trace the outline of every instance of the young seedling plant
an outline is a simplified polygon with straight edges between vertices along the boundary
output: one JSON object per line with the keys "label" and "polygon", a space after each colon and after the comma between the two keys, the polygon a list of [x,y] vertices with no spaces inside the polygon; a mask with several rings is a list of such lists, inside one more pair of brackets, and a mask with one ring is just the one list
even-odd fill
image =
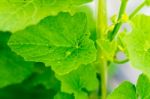
{"label": "young seedling plant", "polygon": [[[107,7],[106,0],[97,0],[96,18],[93,18],[93,14],[86,4],[92,2],[92,0],[0,0],[0,73],[0,99],[150,99],[150,16],[138,13],[144,6],[150,6],[150,0],[143,0],[142,3],[135,8],[132,13],[127,13],[126,10],[129,0],[120,0],[120,8],[118,13],[111,18],[111,24],[108,24]],[[125,81],[119,85],[113,92],[109,93],[107,85],[108,69],[111,63],[122,64],[127,62],[129,61],[134,68],[139,70],[143,73],[139,77],[136,86],[128,81]],[[118,52],[122,52],[127,56],[122,60],[116,58]],[[127,22],[132,29],[129,31],[121,26]]]}

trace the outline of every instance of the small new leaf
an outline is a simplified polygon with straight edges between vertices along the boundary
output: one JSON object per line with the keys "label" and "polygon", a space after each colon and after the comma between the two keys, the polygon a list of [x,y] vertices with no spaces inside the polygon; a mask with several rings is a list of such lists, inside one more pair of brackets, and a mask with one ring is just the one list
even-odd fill
{"label": "small new leaf", "polygon": [[118,87],[109,95],[107,99],[138,99],[136,97],[136,93],[135,86],[131,83],[126,81],[124,82],[123,83],[118,86],[120,87]]}
{"label": "small new leaf", "polygon": [[64,92],[72,94],[74,94],[75,98],[76,99],[88,99],[88,97],[87,93],[91,91],[95,91],[97,89],[98,85],[98,81],[96,77],[96,72],[94,68],[90,65],[81,65],[78,69],[71,72],[65,75],[60,76],[60,75],[55,76],[61,81],[61,91]]}
{"label": "small new leaf", "polygon": [[110,61],[113,61],[114,59],[115,54],[117,49],[117,42],[115,41],[110,42],[109,40],[102,39],[98,39],[97,42],[98,46],[100,47],[103,52],[103,54],[105,58],[106,59]]}
{"label": "small new leaf", "polygon": [[137,99],[150,99],[150,92],[149,94],[150,90],[150,81],[149,77],[144,74],[141,74],[138,79],[136,87],[138,96],[139,98]]}

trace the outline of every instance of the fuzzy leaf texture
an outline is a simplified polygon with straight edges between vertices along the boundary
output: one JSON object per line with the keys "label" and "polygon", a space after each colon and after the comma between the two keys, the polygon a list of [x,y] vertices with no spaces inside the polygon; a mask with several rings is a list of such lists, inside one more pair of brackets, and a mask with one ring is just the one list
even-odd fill
{"label": "fuzzy leaf texture", "polygon": [[126,81],[124,82],[123,83],[118,86],[120,87],[118,87],[109,95],[107,99],[137,99],[136,96],[136,91],[135,86],[131,83]]}
{"label": "fuzzy leaf texture", "polygon": [[145,74],[141,74],[138,79],[137,85],[136,86],[138,97],[138,99],[150,99],[150,92],[149,94],[150,90],[150,81],[149,76],[148,78]]}
{"label": "fuzzy leaf texture", "polygon": [[135,17],[134,17],[132,21],[133,23],[133,27],[132,32],[127,35],[124,39],[124,41],[126,45],[129,56],[129,58],[133,67],[134,67],[149,75],[150,77],[150,27],[149,29],[150,23],[150,16],[143,15],[139,15]]}
{"label": "fuzzy leaf texture", "polygon": [[21,57],[16,55],[15,53],[11,51],[9,47],[6,45],[10,35],[9,33],[2,33],[4,32],[0,33],[0,88],[3,87],[13,84],[20,83],[25,79],[30,76],[30,75],[32,72],[33,68],[33,64],[30,62],[25,62]]}
{"label": "fuzzy leaf texture", "polygon": [[81,64],[88,64],[96,60],[96,49],[93,41],[89,39],[89,33],[87,30],[87,20],[86,15],[82,13],[78,13],[73,16],[67,13],[60,13],[59,15],[55,16],[50,16],[41,21],[38,25],[31,26],[21,31],[14,33],[11,37],[9,41],[9,45],[13,51],[22,56],[26,59],[25,60],[38,62],[42,62],[46,64],[46,66],[51,66],[54,71],[58,74],[62,75],[68,73],[73,70],[78,68]]}
{"label": "fuzzy leaf texture", "polygon": [[0,0],[0,22],[1,22],[0,26],[0,30],[5,31],[16,31],[22,29],[23,29],[27,26],[34,24],[35,24],[41,20],[42,19],[50,15],[56,15],[58,12],[63,11],[67,11],[71,12],[71,7],[73,7],[92,1],[90,0]]}
{"label": "fuzzy leaf texture", "polygon": [[74,94],[75,98],[76,99],[88,99],[88,94],[87,94],[88,92],[96,90],[98,87],[98,81],[96,77],[96,72],[94,68],[94,67],[91,66],[93,65],[81,65],[78,69],[71,72],[65,75],[59,76],[60,75],[56,76],[61,82],[61,91],[64,92],[72,94]]}

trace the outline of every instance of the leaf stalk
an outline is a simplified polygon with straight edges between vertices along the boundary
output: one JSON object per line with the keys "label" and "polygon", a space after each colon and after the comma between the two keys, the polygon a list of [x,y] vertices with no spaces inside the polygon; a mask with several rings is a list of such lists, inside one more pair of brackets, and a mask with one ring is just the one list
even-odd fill
{"label": "leaf stalk", "polygon": [[108,39],[111,41],[114,39],[118,32],[122,24],[122,20],[121,22],[122,17],[125,12],[127,6],[128,0],[120,0],[122,1],[121,4],[119,14],[116,25],[115,26],[113,30],[113,31],[108,34]]}
{"label": "leaf stalk", "polygon": [[144,2],[141,4],[130,14],[129,19],[131,19],[143,8],[146,4],[146,2]]}

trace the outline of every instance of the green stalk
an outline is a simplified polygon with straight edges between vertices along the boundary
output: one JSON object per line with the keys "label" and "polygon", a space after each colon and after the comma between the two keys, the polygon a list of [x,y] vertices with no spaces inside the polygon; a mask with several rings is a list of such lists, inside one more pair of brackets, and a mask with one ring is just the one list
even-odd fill
{"label": "green stalk", "polygon": [[114,28],[113,31],[108,34],[108,39],[111,41],[114,39],[120,28],[122,24],[121,20],[122,18],[122,16],[125,12],[128,0],[120,0],[122,1],[121,4],[119,14],[117,21],[117,23]]}
{"label": "green stalk", "polygon": [[138,6],[131,14],[129,17],[129,19],[131,19],[143,8],[146,4],[146,2],[144,2]]}
{"label": "green stalk", "polygon": [[101,95],[100,99],[106,99],[107,95],[107,60],[101,55],[103,54],[99,54],[102,56],[99,57],[100,63],[100,69],[99,67],[100,71],[101,83],[100,89],[101,87],[100,91],[101,89]]}
{"label": "green stalk", "polygon": [[129,61],[128,57],[127,59],[121,60],[114,59],[114,62],[118,64],[123,64]]}
{"label": "green stalk", "polygon": [[98,0],[98,6],[97,10],[98,8],[97,13],[97,36],[98,38],[102,37],[105,33],[105,31],[107,27],[107,17],[106,4],[106,0]]}
{"label": "green stalk", "polygon": [[[98,3],[97,18],[97,39],[99,39],[104,38],[105,34],[105,31],[107,27],[107,17],[106,4],[106,0],[98,0],[97,4]],[[106,99],[107,91],[107,63],[106,65],[107,61],[103,56],[103,53],[100,47],[98,45],[98,54],[99,68],[101,80],[101,84],[99,89],[101,92],[101,98],[99,99]],[[98,40],[100,41],[102,40]],[[98,42],[100,43],[102,42]]]}

